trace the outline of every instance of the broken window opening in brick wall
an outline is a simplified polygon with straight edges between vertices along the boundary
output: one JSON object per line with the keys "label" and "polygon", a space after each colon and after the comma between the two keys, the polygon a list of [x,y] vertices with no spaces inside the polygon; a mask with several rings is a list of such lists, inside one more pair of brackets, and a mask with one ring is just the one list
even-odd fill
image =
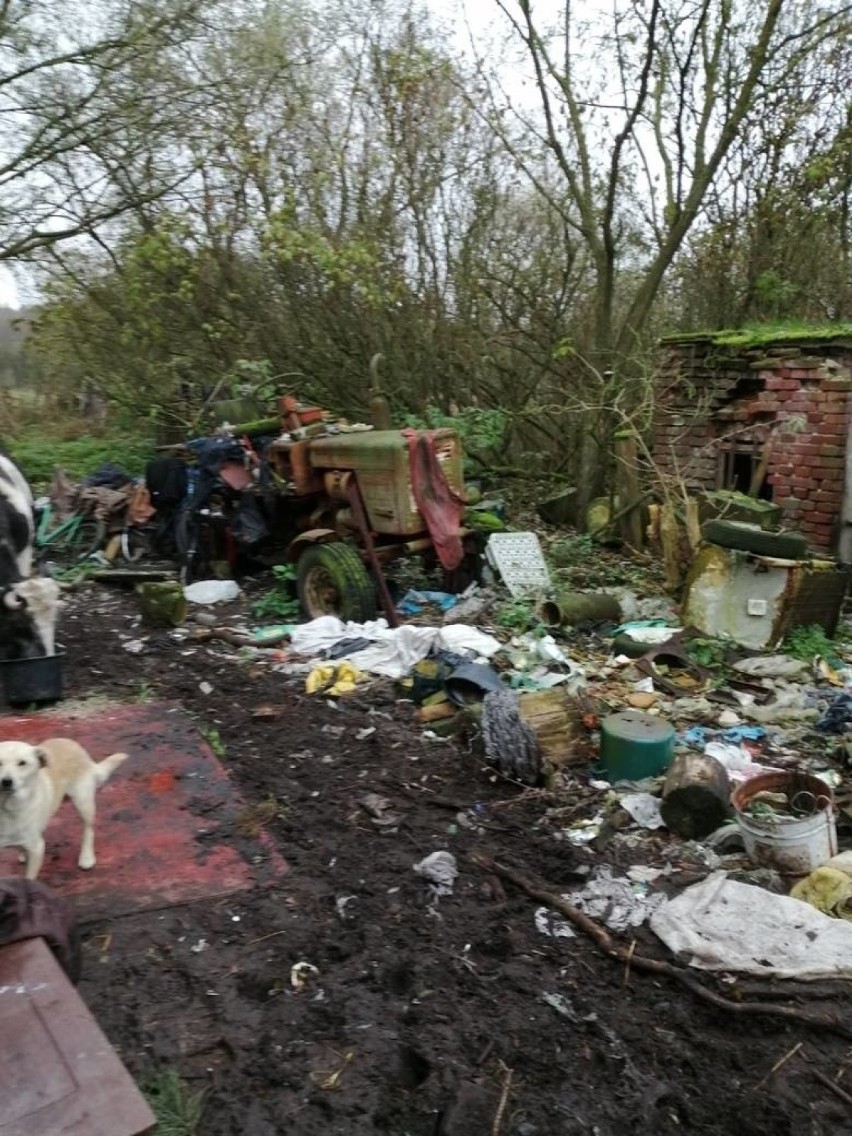
{"label": "broken window opening in brick wall", "polygon": [[656,385],[653,462],[659,478],[677,480],[692,492],[732,489],[756,495],[781,507],[783,526],[802,532],[815,550],[837,549],[852,562],[852,464],[850,460],[849,490],[846,483],[847,447],[852,427],[852,336],[840,333],[836,338],[794,340],[741,346],[727,344],[712,335],[663,341]]}
{"label": "broken window opening in brick wall", "polygon": [[[750,493],[763,456],[763,447],[756,449],[754,443],[720,442],[718,449],[718,459],[716,489],[731,490],[746,494]],[[756,496],[760,499],[769,501],[773,500],[773,487],[765,475],[759,486]]]}

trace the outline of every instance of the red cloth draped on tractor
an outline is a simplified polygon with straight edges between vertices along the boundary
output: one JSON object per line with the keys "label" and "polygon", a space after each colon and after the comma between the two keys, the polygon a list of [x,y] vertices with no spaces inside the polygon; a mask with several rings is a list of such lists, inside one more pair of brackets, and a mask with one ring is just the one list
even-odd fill
{"label": "red cloth draped on tractor", "polygon": [[464,552],[461,536],[461,523],[465,502],[455,492],[448,482],[436,453],[434,436],[432,432],[407,429],[402,431],[409,448],[413,495],[436,549],[439,560],[443,567],[449,571],[457,568],[463,558]]}

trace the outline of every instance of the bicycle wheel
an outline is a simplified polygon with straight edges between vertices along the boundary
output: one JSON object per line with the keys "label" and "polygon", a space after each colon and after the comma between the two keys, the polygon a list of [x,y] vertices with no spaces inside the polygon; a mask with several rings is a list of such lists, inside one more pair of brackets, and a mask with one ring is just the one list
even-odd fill
{"label": "bicycle wheel", "polygon": [[195,517],[188,509],[184,509],[175,517],[174,534],[180,564],[179,573],[180,582],[185,585],[191,583],[195,577],[197,570],[199,531],[199,526]]}
{"label": "bicycle wheel", "polygon": [[85,559],[103,547],[107,536],[107,525],[105,521],[91,516],[87,516],[82,518],[72,538],[70,546],[76,558],[80,560]]}
{"label": "bicycle wheel", "polygon": [[123,530],[121,534],[121,551],[123,559],[129,563],[135,563],[151,554],[151,541],[148,533],[137,527],[131,527]]}

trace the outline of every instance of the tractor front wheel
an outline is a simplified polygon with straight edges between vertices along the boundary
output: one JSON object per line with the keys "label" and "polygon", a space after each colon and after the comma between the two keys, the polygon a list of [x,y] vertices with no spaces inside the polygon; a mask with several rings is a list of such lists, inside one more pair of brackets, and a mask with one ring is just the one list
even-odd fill
{"label": "tractor front wheel", "polygon": [[356,550],[342,541],[310,546],[303,552],[297,563],[297,592],[302,609],[309,620],[325,615],[334,615],[344,621],[364,622],[376,618],[377,604],[375,585]]}

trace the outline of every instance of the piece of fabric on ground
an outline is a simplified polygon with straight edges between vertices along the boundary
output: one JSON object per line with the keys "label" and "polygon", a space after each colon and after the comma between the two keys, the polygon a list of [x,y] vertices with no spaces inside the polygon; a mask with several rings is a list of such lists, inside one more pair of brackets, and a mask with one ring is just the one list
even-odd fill
{"label": "piece of fabric on ground", "polygon": [[670,950],[689,965],[701,969],[805,980],[852,977],[852,923],[832,918],[801,901],[728,879],[725,872],[716,872],[669,901],[652,916],[649,925]]}
{"label": "piece of fabric on ground", "polygon": [[81,970],[81,952],[73,910],[70,904],[42,883],[19,878],[0,879],[0,946],[33,938],[44,938],[70,980],[75,984],[79,981]]}

